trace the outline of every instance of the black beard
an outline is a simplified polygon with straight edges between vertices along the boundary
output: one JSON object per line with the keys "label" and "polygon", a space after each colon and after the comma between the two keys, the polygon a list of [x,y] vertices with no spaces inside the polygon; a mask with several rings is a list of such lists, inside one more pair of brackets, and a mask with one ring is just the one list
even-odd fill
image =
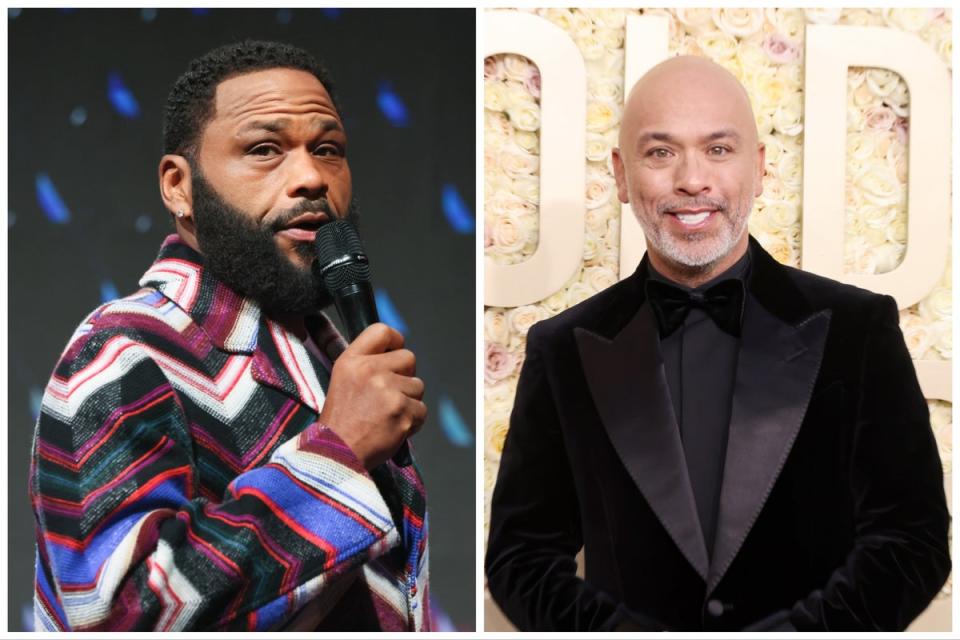
{"label": "black beard", "polygon": [[[194,171],[192,183],[194,217],[197,241],[205,260],[205,267],[218,279],[239,295],[254,300],[266,312],[306,315],[318,312],[332,303],[332,296],[320,278],[315,277],[311,269],[298,266],[283,254],[276,242],[274,235],[286,222],[307,211],[324,212],[333,219],[333,214],[325,198],[303,201],[289,211],[284,211],[273,219],[272,224],[259,224],[249,216],[225,202],[206,181],[198,171]],[[296,252],[310,264],[315,256],[313,243],[303,242],[296,245]],[[346,217],[355,223],[357,216],[353,202]]]}

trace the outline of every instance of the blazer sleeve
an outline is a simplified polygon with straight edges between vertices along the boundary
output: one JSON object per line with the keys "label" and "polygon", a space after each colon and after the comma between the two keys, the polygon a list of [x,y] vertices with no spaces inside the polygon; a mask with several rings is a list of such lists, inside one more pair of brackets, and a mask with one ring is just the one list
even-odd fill
{"label": "blazer sleeve", "polygon": [[490,529],[485,564],[489,592],[506,615],[520,630],[553,631],[629,630],[653,629],[657,626],[637,616],[606,594],[592,587],[576,575],[576,555],[583,545],[575,487],[541,350],[540,325],[535,325],[528,334],[526,357],[519,379],[516,396],[491,503]]}
{"label": "blazer sleeve", "polygon": [[96,630],[271,629],[287,620],[307,602],[321,597],[335,601],[355,569],[399,543],[399,535],[389,510],[375,484],[353,453],[332,431],[317,423],[280,446],[264,465],[237,475],[219,500],[198,493],[198,474],[184,412],[167,378],[143,345],[123,335],[65,354],[46,389],[34,443],[30,487],[37,528],[38,549],[35,612],[38,630]]}
{"label": "blazer sleeve", "polygon": [[822,588],[811,593],[792,608],[791,622],[800,630],[902,630],[923,611],[944,584],[951,568],[948,544],[949,515],[946,504],[941,463],[930,426],[927,406],[899,326],[896,302],[886,295],[877,306],[869,328],[860,374],[862,389],[857,410],[850,476],[855,512],[855,543],[843,565],[837,568]]}

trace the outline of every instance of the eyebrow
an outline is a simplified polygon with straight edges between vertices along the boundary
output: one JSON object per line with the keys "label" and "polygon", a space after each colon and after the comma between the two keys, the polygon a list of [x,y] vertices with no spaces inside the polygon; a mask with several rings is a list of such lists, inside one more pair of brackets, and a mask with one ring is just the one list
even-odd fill
{"label": "eyebrow", "polygon": [[[279,133],[290,126],[291,120],[288,118],[280,118],[274,120],[256,121],[252,121],[241,128],[238,133],[241,134],[259,131],[267,131],[273,133]],[[331,118],[316,118],[310,123],[314,125],[324,133],[333,130],[342,132],[343,128],[339,121]]]}
{"label": "eyebrow", "polygon": [[[670,143],[677,143],[678,139],[668,133],[655,131],[642,134],[638,139],[637,146],[642,146],[653,140]],[[739,141],[741,137],[739,133],[732,129],[722,129],[706,135],[701,138],[701,142],[709,142],[721,139],[730,138]]]}

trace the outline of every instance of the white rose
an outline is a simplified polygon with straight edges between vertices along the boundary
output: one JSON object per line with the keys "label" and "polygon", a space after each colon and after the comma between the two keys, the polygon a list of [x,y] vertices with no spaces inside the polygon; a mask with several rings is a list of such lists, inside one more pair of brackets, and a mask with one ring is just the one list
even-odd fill
{"label": "white rose", "polygon": [[911,32],[917,32],[927,26],[933,18],[933,13],[931,9],[927,8],[899,8],[897,9],[883,9],[883,17],[889,26]]}
{"label": "white rose", "polygon": [[570,32],[572,29],[572,20],[573,18],[571,9],[547,9],[540,15],[565,31]]}
{"label": "white rose", "polygon": [[506,90],[506,106],[505,111],[516,105],[537,104],[535,100],[523,83],[513,80],[509,80],[504,83]]}
{"label": "white rose", "polygon": [[509,341],[509,329],[505,310],[501,308],[495,308],[491,307],[484,310],[484,327],[485,339],[505,346]]}
{"label": "white rose", "polygon": [[529,131],[517,130],[513,137],[513,142],[528,153],[535,154],[539,154],[539,137],[536,132]]}
{"label": "white rose", "polygon": [[769,203],[764,206],[763,211],[764,216],[769,220],[770,225],[777,229],[783,230],[790,229],[799,222],[799,213],[796,205],[784,200]]}
{"label": "white rose", "polygon": [[512,180],[510,191],[530,203],[539,204],[539,189],[540,181],[539,176],[517,176]]}
{"label": "white rose", "polygon": [[537,211],[535,206],[508,190],[502,190],[494,193],[491,197],[486,199],[485,206],[486,212],[492,216],[497,217],[509,214],[516,216],[535,218]]}
{"label": "white rose", "polygon": [[[775,169],[771,169],[762,179],[763,187],[763,198],[768,201],[774,201],[785,199],[786,190]],[[773,166],[778,166],[786,157],[785,153],[777,163],[767,163],[768,167]]]}
{"label": "white rose", "polygon": [[507,102],[507,90],[504,84],[500,82],[492,80],[485,80],[484,87],[484,108],[496,112],[504,111]]}
{"label": "white rose", "polygon": [[847,116],[846,119],[847,128],[848,132],[857,132],[861,131],[865,128],[866,124],[865,116],[861,108],[855,105],[849,104],[846,111]]}
{"label": "white rose", "polygon": [[803,11],[798,9],[765,9],[765,15],[767,20],[775,32],[788,39],[798,43],[802,43],[804,38],[806,21]]}
{"label": "white rose", "polygon": [[486,445],[485,448],[485,453],[488,458],[495,461],[500,459],[505,441],[509,428],[509,412],[498,411],[496,412],[489,412],[485,418],[484,428]]}
{"label": "white rose", "polygon": [[607,206],[590,209],[585,210],[585,226],[588,232],[599,234],[605,233],[607,229],[607,222],[610,217],[619,213],[617,209],[617,202],[612,202]]}
{"label": "white rose", "polygon": [[582,10],[584,14],[588,16],[595,25],[611,29],[623,29],[626,21],[627,14],[627,10],[621,9],[598,9],[586,8]]}
{"label": "white rose", "polygon": [[781,264],[793,266],[798,262],[793,248],[786,238],[781,235],[771,234],[760,234],[756,239],[771,256]]}
{"label": "white rose", "polygon": [[501,149],[499,153],[499,165],[506,174],[512,178],[521,175],[537,175],[539,166],[539,157],[531,154],[515,144],[510,144]]}
{"label": "white rose", "polygon": [[920,316],[929,320],[949,320],[952,316],[952,290],[944,287],[937,287],[925,298],[920,302],[919,307]]}
{"label": "white rose", "polygon": [[622,103],[623,98],[623,90],[622,83],[613,78],[605,77],[588,77],[587,88],[588,101],[616,104]]}
{"label": "white rose", "polygon": [[885,162],[866,162],[858,174],[854,176],[852,182],[861,190],[866,201],[881,206],[892,206],[900,203],[904,195],[904,188],[897,179],[893,170]]}
{"label": "white rose", "polygon": [[901,315],[901,329],[909,352],[913,359],[921,359],[925,354],[940,337],[934,334],[930,325],[918,316],[911,313],[902,314]]}
{"label": "white rose", "polygon": [[540,107],[535,103],[531,101],[523,103],[517,103],[510,106],[506,110],[511,122],[515,128],[526,131],[538,131],[540,124]]}
{"label": "white rose", "polygon": [[855,159],[861,162],[874,157],[876,153],[876,145],[877,139],[875,136],[857,132],[848,132],[846,142],[846,151],[848,160]]}
{"label": "white rose", "polygon": [[624,37],[625,33],[623,28],[611,28],[601,27],[596,30],[595,35],[605,50],[610,51],[620,49],[624,46]]}
{"label": "white rose", "polygon": [[892,91],[885,96],[884,102],[889,105],[892,111],[898,116],[902,118],[908,117],[909,113],[909,90],[905,82],[900,78],[898,82],[894,87]]}
{"label": "white rose", "polygon": [[863,220],[863,224],[868,228],[885,230],[890,224],[896,216],[896,208],[881,207],[868,203],[863,205],[859,211],[860,218]]}
{"label": "white rose", "polygon": [[687,31],[694,35],[714,29],[714,23],[711,9],[677,8],[675,11],[675,17],[677,21],[685,27]]}
{"label": "white rose", "polygon": [[555,314],[567,308],[569,304],[566,287],[564,287],[552,294],[542,301],[542,304],[551,314]]}
{"label": "white rose", "polygon": [[492,110],[485,110],[485,133],[489,133],[504,138],[509,138],[514,134],[514,129],[506,115],[500,111]]}
{"label": "white rose", "polygon": [[780,108],[788,99],[792,101],[799,98],[800,93],[794,93],[786,84],[783,80],[777,77],[772,72],[755,76],[752,85],[751,95],[757,102],[761,109],[769,109],[774,110]]}
{"label": "white rose", "polygon": [[492,226],[491,235],[497,252],[501,254],[520,252],[528,242],[528,236],[531,226],[527,220],[513,213],[508,213],[498,217]]}
{"label": "white rose", "polygon": [[615,182],[613,178],[604,172],[594,171],[588,171],[586,177],[586,194],[585,207],[588,209],[595,209],[604,206],[610,202],[615,190]]}
{"label": "white rose", "polygon": [[754,109],[756,125],[757,126],[758,136],[762,137],[767,136],[773,131],[773,117],[774,109]]}
{"label": "white rose", "polygon": [[782,156],[784,152],[784,145],[780,137],[773,135],[766,134],[759,137],[760,141],[765,146],[765,162],[768,164],[776,164]]}
{"label": "white rose", "polygon": [[776,173],[784,188],[789,191],[798,191],[802,185],[802,165],[801,158],[796,154],[785,154],[776,167]]}
{"label": "white rose", "polygon": [[849,9],[842,12],[840,23],[858,26],[884,26],[884,21],[881,15],[876,14],[869,10],[863,9]]}
{"label": "white rose", "polygon": [[611,151],[611,146],[608,137],[602,134],[592,132],[588,132],[586,140],[586,158],[592,162],[604,162],[610,157]]}
{"label": "white rose", "polygon": [[804,13],[808,22],[816,24],[835,24],[841,16],[842,9],[822,8],[816,9],[805,9]]}
{"label": "white rose", "polygon": [[504,54],[502,59],[503,65],[503,71],[506,78],[515,82],[522,83],[529,73],[531,67],[535,66],[531,61],[522,56],[514,54]]}
{"label": "white rose", "polygon": [[602,266],[594,266],[584,268],[581,281],[590,286],[594,291],[598,292],[603,290],[617,282],[617,277],[613,270]]}
{"label": "white rose", "polygon": [[723,8],[712,10],[712,18],[717,27],[723,32],[732,36],[745,37],[757,32],[763,24],[763,11],[758,9],[743,9]]}
{"label": "white rose", "polygon": [[595,294],[595,290],[587,284],[578,281],[570,285],[567,290],[568,297],[570,306],[573,306],[591,297]]}
{"label": "white rose", "polygon": [[[884,243],[874,245],[873,251],[876,268],[875,273],[880,274],[889,272],[896,268],[900,263],[903,255],[903,247],[889,243]],[[878,233],[880,237],[877,242],[882,241],[883,237],[882,232],[875,231],[867,233]],[[871,238],[871,242],[875,241]]]}
{"label": "white rose", "polygon": [[777,108],[772,118],[774,129],[784,135],[793,136],[799,135],[803,131],[802,116],[802,100],[800,94],[792,94],[787,101]]}
{"label": "white rose", "polygon": [[604,132],[618,124],[620,120],[620,107],[613,103],[609,102],[592,101],[588,103],[586,113],[587,131],[592,132]]}
{"label": "white rose", "polygon": [[889,241],[903,245],[907,239],[907,221],[904,219],[895,219],[885,230],[886,236]]}
{"label": "white rose", "polygon": [[749,68],[755,73],[766,73],[770,68],[770,60],[763,46],[763,34],[759,33],[749,38],[741,40],[738,45],[737,56],[745,68]]}
{"label": "white rose", "polygon": [[700,48],[712,59],[717,62],[728,60],[734,57],[737,52],[737,40],[733,36],[721,31],[711,31],[700,34],[697,38],[697,42]]}
{"label": "white rose", "polygon": [[587,32],[577,37],[576,44],[580,51],[585,61],[598,60],[602,58],[605,52],[605,48],[599,37],[596,34]]}
{"label": "white rose", "polygon": [[531,326],[537,322],[546,318],[545,310],[540,305],[525,305],[520,307],[515,308],[509,312],[509,321],[512,328],[515,333],[520,336],[526,336]]}
{"label": "white rose", "polygon": [[900,76],[896,73],[887,69],[871,68],[866,71],[866,84],[872,93],[877,96],[884,97],[891,93],[896,87],[901,80]]}

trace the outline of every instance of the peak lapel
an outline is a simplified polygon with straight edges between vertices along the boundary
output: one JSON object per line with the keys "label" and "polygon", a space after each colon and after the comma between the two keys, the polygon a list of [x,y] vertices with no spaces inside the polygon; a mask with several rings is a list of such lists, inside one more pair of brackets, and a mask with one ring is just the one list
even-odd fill
{"label": "peak lapel", "polygon": [[[751,294],[746,300],[720,501],[719,519],[708,583],[708,595],[717,586],[737,554],[761,511],[786,461],[803,421],[819,371],[830,322],[830,311],[801,310],[801,295],[783,275],[782,269],[757,244],[753,249],[755,275],[751,277]],[[782,304],[771,293],[775,291],[783,300]]]}
{"label": "peak lapel", "polygon": [[260,326],[257,347],[254,353],[251,373],[256,381],[278,389],[308,406],[319,415],[325,395],[324,390],[329,382],[328,377],[321,383],[314,365],[304,344],[280,325],[264,316]]}
{"label": "peak lapel", "polygon": [[574,331],[586,379],[602,422],[617,453],[635,483],[676,545],[696,571],[706,580],[708,561],[676,421],[672,407],[659,348],[655,319],[647,306],[642,306],[640,310],[612,340],[580,328]]}

